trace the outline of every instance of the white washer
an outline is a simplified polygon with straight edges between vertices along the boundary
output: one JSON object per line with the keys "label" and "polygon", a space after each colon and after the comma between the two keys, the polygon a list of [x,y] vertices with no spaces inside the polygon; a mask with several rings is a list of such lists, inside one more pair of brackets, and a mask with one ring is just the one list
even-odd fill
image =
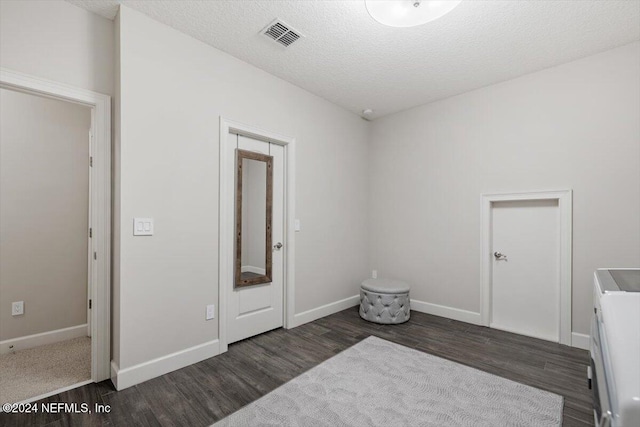
{"label": "white washer", "polygon": [[594,414],[596,426],[629,427],[640,426],[640,268],[631,269],[597,269],[594,275],[594,314],[591,335],[591,374],[594,396]]}

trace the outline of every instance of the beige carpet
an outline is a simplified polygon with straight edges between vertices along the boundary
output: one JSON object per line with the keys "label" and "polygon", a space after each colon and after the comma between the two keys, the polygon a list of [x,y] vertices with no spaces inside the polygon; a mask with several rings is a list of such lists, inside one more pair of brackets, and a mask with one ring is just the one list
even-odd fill
{"label": "beige carpet", "polygon": [[48,345],[22,350],[0,356],[0,403],[15,403],[84,381],[91,380],[91,340],[88,336],[74,339]]}

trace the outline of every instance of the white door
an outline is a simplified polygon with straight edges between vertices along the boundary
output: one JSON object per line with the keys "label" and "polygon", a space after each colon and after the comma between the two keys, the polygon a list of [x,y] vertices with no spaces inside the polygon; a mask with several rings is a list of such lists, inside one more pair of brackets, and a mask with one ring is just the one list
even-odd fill
{"label": "white door", "polygon": [[490,327],[552,341],[559,342],[560,290],[560,211],[557,198],[549,200],[535,200],[492,202],[492,305]]}
{"label": "white door", "polygon": [[[235,201],[226,204],[232,208],[228,216],[234,220],[228,226],[235,227],[236,212],[235,203],[237,181],[236,172],[236,149],[245,150],[268,155],[273,158],[273,184],[272,227],[272,248],[272,262],[271,282],[243,287],[235,287],[235,279],[220,285],[227,286],[227,342],[231,343],[283,326],[283,288],[284,260],[282,246],[284,239],[284,147],[270,143],[230,133],[227,141],[229,145],[227,164],[232,165],[228,170],[230,175],[228,181],[233,187],[229,192]],[[242,272],[252,274],[264,274],[264,265],[255,267],[260,261],[248,262],[245,268],[243,259]],[[264,244],[263,234],[252,231],[252,225],[243,226],[242,238],[253,237]],[[257,200],[262,202],[264,207],[264,186],[260,192],[243,190],[243,200],[247,197],[256,197],[257,192],[262,196]],[[231,260],[235,267],[235,237]],[[243,248],[243,253],[248,253],[248,248]],[[243,215],[247,215],[247,209],[243,209]],[[245,218],[248,224],[253,222]],[[261,255],[264,260],[264,249]],[[243,241],[242,246],[247,242]]]}

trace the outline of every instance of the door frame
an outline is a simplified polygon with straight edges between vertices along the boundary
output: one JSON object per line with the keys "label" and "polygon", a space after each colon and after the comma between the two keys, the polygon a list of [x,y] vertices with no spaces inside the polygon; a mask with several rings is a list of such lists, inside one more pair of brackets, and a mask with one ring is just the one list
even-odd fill
{"label": "door frame", "polygon": [[284,168],[285,174],[284,181],[284,240],[285,244],[283,256],[285,265],[283,279],[283,327],[287,329],[294,327],[295,299],[295,241],[294,237],[295,227],[295,138],[287,136],[228,119],[220,115],[219,156],[219,236],[218,264],[219,268],[218,285],[218,337],[221,353],[228,351],[227,332],[227,302],[228,294],[227,289],[233,281],[233,239],[234,235],[233,224],[232,206],[229,206],[230,192],[234,185],[227,180],[229,166],[225,161],[228,157],[228,134],[232,133],[283,146],[285,163]]}
{"label": "door frame", "polygon": [[559,216],[560,247],[559,272],[560,291],[559,306],[559,343],[571,346],[572,328],[571,329],[572,318],[572,190],[556,190],[554,191],[541,191],[501,193],[486,193],[481,195],[481,260],[480,264],[481,276],[481,290],[480,294],[481,310],[481,324],[490,327],[492,303],[492,256],[491,252],[492,236],[492,207],[494,202],[511,201],[558,200]]}
{"label": "door frame", "polygon": [[110,348],[111,236],[111,97],[103,94],[0,67],[0,87],[88,106],[91,110],[91,135],[89,151],[93,158],[89,176],[91,192],[89,198],[90,226],[92,230],[92,237],[89,243],[91,250],[88,255],[91,259],[89,286],[91,290],[92,303],[91,316],[88,320],[91,325],[91,379],[96,383],[110,378]]}

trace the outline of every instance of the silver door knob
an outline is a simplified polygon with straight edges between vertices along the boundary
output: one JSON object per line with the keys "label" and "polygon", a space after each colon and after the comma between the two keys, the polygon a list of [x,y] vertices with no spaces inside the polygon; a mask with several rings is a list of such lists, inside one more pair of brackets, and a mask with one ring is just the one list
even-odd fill
{"label": "silver door knob", "polygon": [[494,257],[497,259],[495,260],[507,259],[507,256],[499,252],[494,252]]}
{"label": "silver door knob", "polygon": [[280,242],[278,242],[278,243],[274,245],[274,250],[278,250],[279,251],[283,246],[284,245]]}

